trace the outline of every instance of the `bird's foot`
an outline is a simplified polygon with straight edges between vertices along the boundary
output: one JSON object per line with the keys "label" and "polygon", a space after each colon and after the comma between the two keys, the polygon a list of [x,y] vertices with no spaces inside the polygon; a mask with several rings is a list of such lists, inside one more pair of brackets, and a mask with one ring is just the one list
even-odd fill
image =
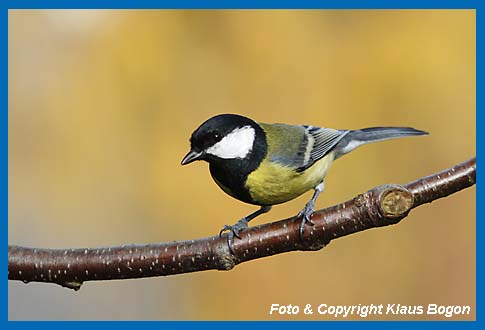
{"label": "bird's foot", "polygon": [[219,234],[220,238],[222,236],[223,232],[228,231],[227,240],[229,248],[232,254],[236,254],[233,247],[234,237],[241,238],[239,234],[240,234],[240,232],[248,228],[248,221],[246,218],[242,218],[237,222],[233,225],[225,225],[221,230]]}
{"label": "bird's foot", "polygon": [[299,234],[300,240],[303,240],[303,235],[305,227],[305,226],[308,222],[312,227],[314,224],[311,219],[311,217],[314,211],[315,205],[313,201],[309,201],[305,206],[298,214],[297,216],[298,218],[302,217],[299,229]]}

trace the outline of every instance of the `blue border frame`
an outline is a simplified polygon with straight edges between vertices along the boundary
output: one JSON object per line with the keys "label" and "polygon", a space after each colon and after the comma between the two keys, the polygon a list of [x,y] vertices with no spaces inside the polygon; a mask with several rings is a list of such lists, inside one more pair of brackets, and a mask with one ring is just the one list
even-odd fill
{"label": "blue border frame", "polygon": [[472,9],[477,8],[478,1],[464,0],[389,0],[304,0],[299,1],[293,0],[234,0],[230,1],[220,0],[206,1],[208,0],[165,0],[161,1],[147,0],[140,0],[136,1],[124,0],[119,1],[113,0],[79,0],[73,1],[51,0],[43,0],[40,6],[39,1],[25,0],[14,0],[8,2],[7,6],[12,9],[36,9],[57,8],[88,9],[92,8],[105,9],[117,8],[130,9],[140,8],[147,9],[219,9],[261,9],[265,8],[272,9],[291,9],[295,8],[302,9],[403,9],[407,8],[410,9]]}
{"label": "blue border frame", "polygon": [[[3,184],[6,189],[4,199],[4,221],[1,222],[2,242],[4,246],[8,245],[8,9],[134,9],[138,8],[149,9],[250,9],[414,9],[476,9],[476,62],[477,76],[476,80],[477,96],[477,154],[480,154],[482,138],[481,132],[482,114],[478,109],[481,105],[481,63],[477,60],[482,56],[481,13],[479,1],[459,0],[327,0],[320,1],[314,0],[236,0],[232,1],[216,0],[212,1],[182,0],[159,1],[147,0],[120,0],[80,0],[72,1],[50,0],[41,1],[23,0],[2,1],[2,26],[1,36],[4,47],[2,73],[5,83],[3,96],[5,108],[1,119],[3,126],[0,145],[5,158],[3,162],[4,170]],[[334,328],[346,328],[357,327],[361,329],[392,328],[455,328],[459,329],[483,326],[482,313],[482,283],[478,280],[483,274],[479,261],[482,256],[482,243],[478,238],[483,231],[483,223],[476,221],[477,234],[476,245],[477,270],[476,283],[477,292],[476,313],[477,321],[455,321],[451,322],[441,321],[346,321],[340,322],[332,321],[286,322],[282,321],[234,322],[197,321],[177,322],[173,321],[125,322],[94,321],[86,322],[56,322],[52,321],[42,322],[8,321],[8,282],[4,281],[1,286],[3,298],[0,303],[3,311],[0,325],[1,329],[81,329],[87,327],[94,329],[114,328],[119,330],[137,328],[137,329],[182,328],[197,327],[242,329],[248,327],[263,328],[274,326],[282,329],[303,326],[320,330],[322,326]],[[481,189],[477,185],[477,206],[482,204]],[[482,210],[477,207],[477,219],[482,219]],[[4,263],[4,274],[7,274],[7,263]],[[476,182],[480,182],[480,172]],[[9,257],[6,251],[5,260]]]}

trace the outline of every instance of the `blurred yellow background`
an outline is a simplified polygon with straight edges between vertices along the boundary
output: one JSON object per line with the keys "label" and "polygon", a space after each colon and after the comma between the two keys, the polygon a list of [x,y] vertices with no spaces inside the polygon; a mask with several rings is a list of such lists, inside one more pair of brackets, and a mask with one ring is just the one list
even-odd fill
{"label": "blurred yellow background", "polygon": [[[391,141],[365,146],[336,162],[326,178],[326,190],[317,201],[317,209],[338,203],[383,183],[405,183],[457,164],[475,155],[475,12],[471,10],[357,10],[236,10],[232,11],[130,10],[109,11],[11,10],[9,14],[9,244],[51,248],[88,247],[181,240],[215,235],[221,227],[257,209],[227,196],[212,182],[206,162],[180,167],[180,160],[188,150],[190,133],[203,121],[218,113],[238,113],[260,121],[354,129],[370,126],[409,126],[429,131],[431,136]],[[375,229],[336,240],[320,252],[294,252],[245,263],[228,272],[212,271],[148,279],[86,283],[78,293],[52,284],[9,282],[9,319],[104,319],[203,320],[212,319],[263,320],[289,318],[268,315],[271,304],[321,304],[338,305],[396,303],[407,305],[471,305],[473,314],[455,319],[475,319],[475,187],[416,209],[398,226]],[[297,214],[312,194],[308,193],[261,216],[254,223],[268,222]],[[438,319],[425,316],[401,316],[400,319]],[[327,319],[323,316],[299,316],[290,319]]]}

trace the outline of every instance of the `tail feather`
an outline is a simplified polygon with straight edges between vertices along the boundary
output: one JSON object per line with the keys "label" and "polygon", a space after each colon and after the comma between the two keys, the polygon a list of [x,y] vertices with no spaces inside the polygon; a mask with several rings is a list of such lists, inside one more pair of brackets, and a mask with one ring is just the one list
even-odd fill
{"label": "tail feather", "polygon": [[409,136],[427,135],[427,132],[409,127],[372,127],[351,131],[335,146],[336,158],[340,157],[347,153],[364,144]]}

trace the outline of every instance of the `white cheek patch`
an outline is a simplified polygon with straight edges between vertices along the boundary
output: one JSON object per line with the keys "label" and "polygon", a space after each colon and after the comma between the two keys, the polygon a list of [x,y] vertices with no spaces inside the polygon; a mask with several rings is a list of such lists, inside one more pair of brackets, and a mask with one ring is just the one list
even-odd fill
{"label": "white cheek patch", "polygon": [[255,137],[255,133],[254,129],[250,126],[243,126],[245,127],[235,129],[215,144],[207,149],[206,153],[213,155],[220,158],[226,159],[241,158],[245,158],[252,149]]}

